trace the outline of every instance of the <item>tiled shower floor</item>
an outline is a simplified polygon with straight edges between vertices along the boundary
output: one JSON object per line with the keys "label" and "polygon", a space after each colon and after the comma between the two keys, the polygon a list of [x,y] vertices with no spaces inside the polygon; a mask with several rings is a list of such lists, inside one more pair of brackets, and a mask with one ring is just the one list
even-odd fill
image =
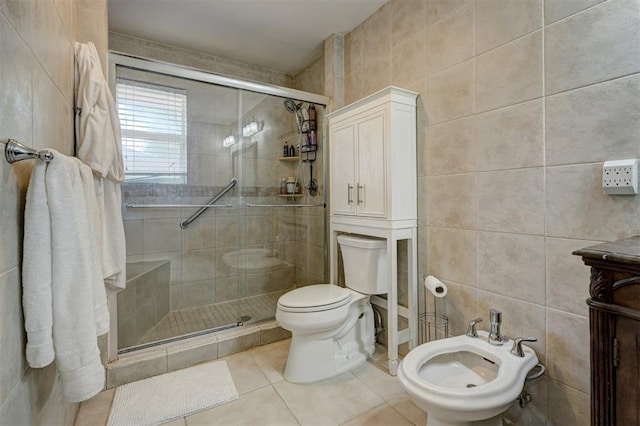
{"label": "tiled shower floor", "polygon": [[238,321],[238,313],[242,316],[250,316],[251,320],[244,323],[258,320],[262,320],[275,317],[278,298],[287,291],[280,291],[263,295],[245,298],[238,301],[226,302],[198,307],[169,312],[158,324],[142,337],[138,344],[144,344],[197,332],[235,323]]}

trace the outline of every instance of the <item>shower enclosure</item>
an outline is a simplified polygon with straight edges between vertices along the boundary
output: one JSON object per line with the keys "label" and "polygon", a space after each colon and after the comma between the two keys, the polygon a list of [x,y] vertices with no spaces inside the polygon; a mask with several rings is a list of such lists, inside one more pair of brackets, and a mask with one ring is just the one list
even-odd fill
{"label": "shower enclosure", "polygon": [[117,312],[112,323],[117,330],[112,338],[121,353],[236,326],[248,326],[274,318],[278,296],[297,286],[326,282],[325,219],[325,97],[304,92],[225,77],[191,69],[112,53],[110,57],[110,80],[121,121],[126,179],[122,185],[123,215],[127,247],[127,289],[117,294]]}

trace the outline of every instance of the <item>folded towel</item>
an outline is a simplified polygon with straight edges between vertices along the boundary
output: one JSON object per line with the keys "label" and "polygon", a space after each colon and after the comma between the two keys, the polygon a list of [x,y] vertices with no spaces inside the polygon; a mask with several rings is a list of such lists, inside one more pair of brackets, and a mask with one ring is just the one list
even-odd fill
{"label": "folded towel", "polygon": [[103,75],[99,56],[93,43],[75,43],[76,60],[79,76],[76,123],[79,149],[78,157],[94,171],[96,192],[98,199],[102,266],[105,283],[119,289],[125,288],[126,245],[121,207],[121,194],[120,183],[124,178],[124,170],[121,141],[120,124],[114,100],[108,85]]}
{"label": "folded towel", "polygon": [[98,231],[96,198],[92,171],[76,158],[68,157],[54,151],[55,159],[50,163],[36,162],[29,184],[25,209],[25,227],[23,267],[23,307],[27,337],[27,360],[32,368],[46,367],[55,358],[62,384],[63,397],[73,403],[88,399],[104,389],[104,373],[96,338],[108,331],[109,317],[96,236]]}

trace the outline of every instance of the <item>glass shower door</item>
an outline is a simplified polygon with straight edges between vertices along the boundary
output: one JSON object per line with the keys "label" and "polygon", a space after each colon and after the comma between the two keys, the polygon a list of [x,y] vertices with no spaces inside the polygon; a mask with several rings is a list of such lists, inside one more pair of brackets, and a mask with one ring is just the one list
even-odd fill
{"label": "glass shower door", "polygon": [[238,252],[240,226],[239,179],[234,175],[233,156],[224,144],[225,138],[236,133],[239,113],[239,90],[198,81],[128,67],[116,66],[116,100],[121,120],[126,178],[122,185],[127,256],[127,289],[117,295],[118,315],[118,348],[122,352],[191,335],[237,325],[239,317],[240,276],[228,265],[230,253]]}

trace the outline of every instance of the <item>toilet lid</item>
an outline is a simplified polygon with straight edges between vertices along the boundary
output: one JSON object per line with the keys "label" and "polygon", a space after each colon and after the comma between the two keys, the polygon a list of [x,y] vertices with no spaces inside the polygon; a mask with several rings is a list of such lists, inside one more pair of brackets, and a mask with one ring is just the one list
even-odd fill
{"label": "toilet lid", "polygon": [[351,293],[347,290],[339,286],[328,284],[306,286],[296,289],[289,292],[280,297],[278,304],[282,307],[296,310],[315,311],[332,309],[346,304],[351,298]]}

